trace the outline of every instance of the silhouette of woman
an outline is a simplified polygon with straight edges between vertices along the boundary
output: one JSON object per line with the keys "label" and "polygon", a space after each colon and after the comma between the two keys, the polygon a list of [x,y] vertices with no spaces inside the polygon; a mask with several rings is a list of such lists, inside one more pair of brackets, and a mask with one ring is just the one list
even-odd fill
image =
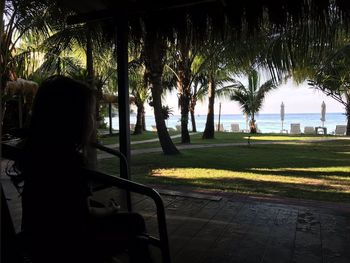
{"label": "silhouette of woman", "polygon": [[130,262],[151,262],[147,246],[136,237],[145,231],[144,219],[140,215],[133,213],[120,213],[113,207],[102,210],[97,208],[91,208],[88,201],[90,193],[88,182],[82,169],[86,163],[81,152],[88,142],[93,128],[93,117],[90,110],[94,98],[92,90],[85,84],[63,76],[53,76],[43,82],[39,89],[34,102],[28,136],[24,143],[24,157],[16,163],[24,178],[24,186],[22,196],[22,205],[23,209],[22,228],[29,250],[34,262],[103,262],[117,252],[128,249],[130,253]]}

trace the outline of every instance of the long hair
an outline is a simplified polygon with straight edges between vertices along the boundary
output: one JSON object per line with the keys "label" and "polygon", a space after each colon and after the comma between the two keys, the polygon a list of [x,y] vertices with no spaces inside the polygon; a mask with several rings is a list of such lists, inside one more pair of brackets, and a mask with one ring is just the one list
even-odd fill
{"label": "long hair", "polygon": [[79,152],[88,142],[93,126],[93,117],[91,113],[92,105],[94,97],[93,92],[87,85],[83,83],[64,76],[52,76],[44,81],[39,88],[34,100],[28,136],[24,144],[24,151],[26,160],[22,160],[23,164],[22,168],[29,167],[36,169],[39,163],[43,166],[50,165],[47,163],[57,163],[59,159],[70,162],[74,160],[68,160],[73,156],[77,156]]}

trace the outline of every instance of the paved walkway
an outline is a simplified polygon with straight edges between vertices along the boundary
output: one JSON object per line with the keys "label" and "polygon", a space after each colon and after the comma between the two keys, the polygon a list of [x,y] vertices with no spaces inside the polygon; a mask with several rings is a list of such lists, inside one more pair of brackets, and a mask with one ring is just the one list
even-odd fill
{"label": "paved walkway", "polygon": [[[210,263],[245,262],[258,263],[262,262],[279,263],[299,263],[350,262],[350,206],[346,204],[330,203],[273,198],[265,198],[243,195],[237,195],[226,193],[205,193],[187,189],[163,189],[157,189],[162,195],[166,210],[171,257],[173,263]],[[133,196],[135,210],[144,216],[149,233],[156,236],[158,232],[154,206],[151,200],[137,196]],[[110,189],[105,192],[108,196],[113,195],[118,196],[116,190]],[[98,194],[103,197],[103,193]]]}
{"label": "paved walkway", "polygon": [[[131,141],[130,144],[133,145],[148,143],[157,142],[159,141],[159,138],[156,138],[152,139],[136,141]],[[109,145],[108,146],[108,147],[113,148],[118,148],[119,146],[119,144],[111,144]],[[171,139],[176,138],[177,138],[181,137],[181,134],[178,134],[170,136]],[[196,132],[188,134],[191,135],[189,136],[197,134]]]}
{"label": "paved walkway", "polygon": [[[231,262],[242,263],[292,263],[323,263],[327,262],[342,263],[350,263],[350,209],[349,204],[316,202],[274,198],[264,198],[245,195],[237,195],[226,193],[219,193],[199,192],[192,189],[159,189],[165,205],[172,263],[227,263]],[[139,195],[132,195],[134,210],[142,214],[145,219],[148,232],[154,236],[158,236],[155,207],[152,201]],[[13,187],[8,178],[1,179],[16,228],[20,230],[21,214],[21,206],[20,197]],[[108,188],[94,193],[94,198],[102,202],[120,195],[116,188]],[[156,262],[160,262],[159,251],[155,248],[152,253]]]}

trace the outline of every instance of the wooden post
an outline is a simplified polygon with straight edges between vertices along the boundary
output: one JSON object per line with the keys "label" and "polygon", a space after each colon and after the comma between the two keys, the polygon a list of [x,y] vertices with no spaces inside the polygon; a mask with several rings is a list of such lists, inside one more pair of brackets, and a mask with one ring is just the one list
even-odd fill
{"label": "wooden post", "polygon": [[[116,31],[116,38],[118,79],[118,100],[119,122],[119,139],[120,151],[126,158],[128,164],[130,163],[130,119],[129,96],[128,71],[128,20],[126,16],[120,13],[117,18]],[[129,165],[126,165],[121,159],[120,162],[120,177],[127,179],[131,179]],[[129,212],[132,210],[130,192],[126,192],[126,201]]]}
{"label": "wooden post", "polygon": [[[130,119],[129,98],[128,75],[128,25],[127,18],[124,16],[118,17],[117,22],[116,34],[117,48],[118,87],[118,99],[119,121],[119,140],[120,150],[122,154],[124,154],[128,162],[130,161]],[[128,179],[129,172],[123,163],[121,161],[121,177]]]}

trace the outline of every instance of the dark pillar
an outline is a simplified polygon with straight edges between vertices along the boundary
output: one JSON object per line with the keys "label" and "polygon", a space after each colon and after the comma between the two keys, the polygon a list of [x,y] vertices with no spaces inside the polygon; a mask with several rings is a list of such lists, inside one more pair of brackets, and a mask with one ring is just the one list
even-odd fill
{"label": "dark pillar", "polygon": [[[129,164],[130,161],[130,120],[129,97],[128,74],[128,24],[126,16],[119,16],[117,20],[117,28],[116,32],[117,44],[117,57],[118,79],[118,99],[119,121],[119,138],[120,152],[125,155],[125,156]],[[122,161],[121,163],[121,177],[128,179],[129,175],[128,169]]]}
{"label": "dark pillar", "polygon": [[[131,179],[129,166],[130,160],[130,120],[129,97],[128,72],[128,21],[126,15],[119,15],[117,18],[116,38],[118,79],[118,100],[119,122],[119,138],[120,152],[125,156],[127,164],[124,160],[120,159],[120,177],[127,179]],[[126,203],[129,211],[133,210],[132,209],[130,192],[126,191]]]}

